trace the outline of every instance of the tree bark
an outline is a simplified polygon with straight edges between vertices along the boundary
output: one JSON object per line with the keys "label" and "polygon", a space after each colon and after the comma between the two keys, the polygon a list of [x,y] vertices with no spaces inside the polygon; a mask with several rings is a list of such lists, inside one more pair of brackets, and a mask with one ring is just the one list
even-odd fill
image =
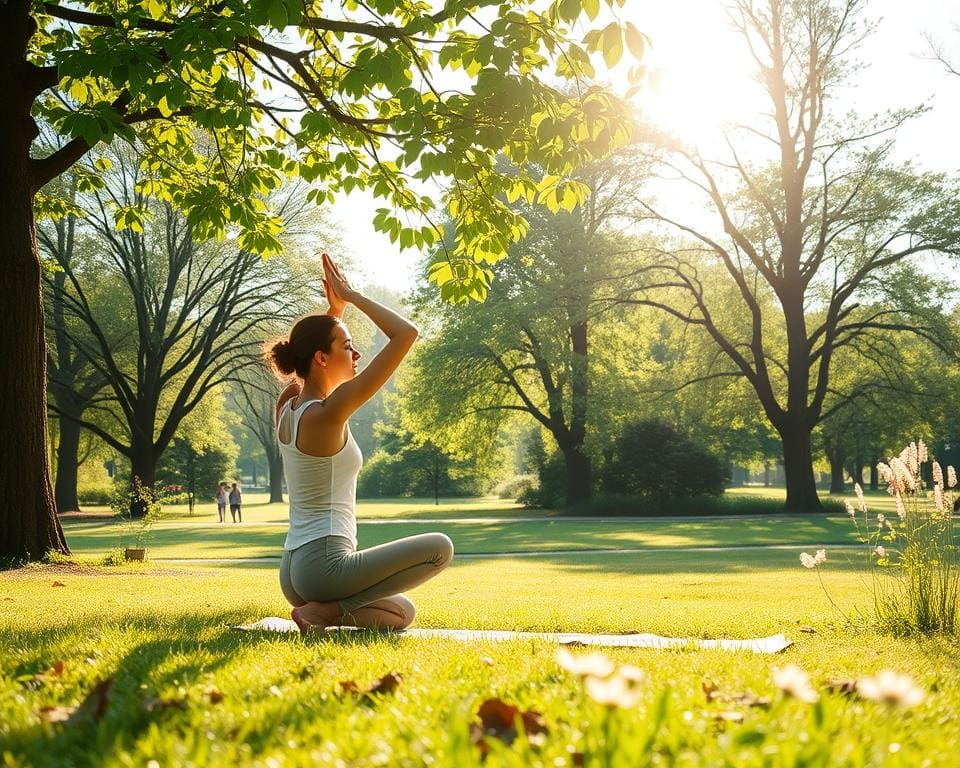
{"label": "tree bark", "polygon": [[[153,491],[156,483],[156,473],[159,456],[153,445],[142,445],[135,440],[129,457],[131,464],[131,483],[138,478],[143,489]],[[136,518],[142,518],[147,512],[146,506],[142,503],[135,499],[130,509],[131,517]]]}
{"label": "tree bark", "polygon": [[870,465],[870,473],[869,486],[870,490],[874,491],[878,490],[879,482],[879,474],[877,466],[878,460],[873,460]]}
{"label": "tree bark", "polygon": [[55,483],[55,496],[56,508],[59,513],[80,509],[78,498],[78,477],[79,447],[81,432],[81,426],[70,418],[61,417],[59,421],[59,434],[57,446],[57,461]]}
{"label": "tree bark", "polygon": [[46,357],[40,264],[32,211],[33,188],[28,150],[37,130],[29,111],[35,95],[27,88],[29,66],[25,59],[27,44],[35,28],[26,0],[10,0],[0,5],[0,92],[5,96],[0,115],[0,230],[4,234],[0,267],[0,290],[4,303],[4,320],[0,338],[0,356],[6,373],[0,378],[0,431],[4,436],[0,450],[0,559],[37,561],[50,551],[69,553],[56,513],[49,468],[46,391]]}
{"label": "tree bark", "polygon": [[784,466],[787,493],[785,511],[790,512],[818,512],[823,510],[818,496],[814,472],[810,430],[786,428],[780,433],[783,442]]}
{"label": "tree bark", "polygon": [[846,456],[842,444],[838,440],[828,455],[831,471],[831,475],[830,494],[841,494],[845,492],[845,470],[844,465]]}
{"label": "tree bark", "polygon": [[580,446],[572,446],[566,447],[560,446],[564,456],[567,473],[567,504],[572,504],[590,498],[592,489],[591,478],[591,463],[589,457],[584,454]]}
{"label": "tree bark", "polygon": [[272,450],[267,450],[268,467],[269,473],[270,503],[281,503],[284,501],[282,492],[283,470],[282,457],[274,445]]}

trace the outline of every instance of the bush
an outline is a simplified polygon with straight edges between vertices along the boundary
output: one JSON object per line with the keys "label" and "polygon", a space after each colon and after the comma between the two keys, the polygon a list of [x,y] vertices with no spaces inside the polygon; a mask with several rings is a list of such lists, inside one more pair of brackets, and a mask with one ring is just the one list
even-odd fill
{"label": "bush", "polygon": [[[636,517],[676,516],[773,515],[783,514],[784,501],[767,498],[731,495],[690,497],[638,496],[622,494],[602,494],[576,504],[562,511],[563,515],[580,516],[613,516]],[[836,499],[823,499],[822,504],[826,513],[835,515],[843,512],[844,506]]]}
{"label": "bush", "polygon": [[537,486],[532,484],[518,495],[517,501],[530,508],[559,508],[565,506],[567,489],[566,474],[566,464],[563,456],[560,452],[556,451],[538,462],[537,472],[538,482]]}
{"label": "bush", "polygon": [[78,487],[78,500],[80,504],[104,506],[108,506],[115,495],[117,490],[112,482],[93,484]]}
{"label": "bush", "polygon": [[641,496],[653,496],[666,498],[712,496],[721,495],[729,477],[726,462],[695,443],[666,423],[651,419],[628,424],[615,442],[612,456],[607,465],[603,483],[605,491]]}
{"label": "bush", "polygon": [[494,495],[501,499],[510,500],[516,500],[529,491],[538,489],[538,480],[536,476],[531,474],[519,475],[496,486],[494,490]]}

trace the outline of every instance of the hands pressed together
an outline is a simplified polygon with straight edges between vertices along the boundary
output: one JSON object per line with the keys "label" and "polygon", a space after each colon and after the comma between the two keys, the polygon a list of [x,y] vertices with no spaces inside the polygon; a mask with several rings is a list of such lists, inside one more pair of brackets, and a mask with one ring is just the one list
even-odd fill
{"label": "hands pressed together", "polygon": [[340,315],[347,304],[353,303],[358,293],[351,286],[346,278],[341,272],[331,257],[324,251],[322,258],[324,272],[323,283],[327,298],[329,302],[331,314]]}

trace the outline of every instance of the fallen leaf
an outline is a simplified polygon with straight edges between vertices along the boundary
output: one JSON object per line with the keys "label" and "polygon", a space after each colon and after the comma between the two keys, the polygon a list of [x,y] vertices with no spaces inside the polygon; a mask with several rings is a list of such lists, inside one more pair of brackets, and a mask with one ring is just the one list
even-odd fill
{"label": "fallen leaf", "polygon": [[486,742],[486,737],[491,736],[508,745],[514,741],[517,735],[516,724],[518,717],[524,733],[528,736],[548,733],[546,722],[541,714],[532,710],[523,712],[518,708],[499,699],[489,699],[480,704],[477,714],[481,724],[472,723],[470,727],[470,739],[480,750],[483,757],[489,752],[489,746]]}
{"label": "fallen leaf", "polygon": [[185,702],[181,700],[154,697],[144,701],[144,710],[149,713],[152,713],[159,710],[172,709],[186,710]]}
{"label": "fallen leaf", "polygon": [[61,677],[65,669],[65,662],[59,659],[47,673],[57,677]]}
{"label": "fallen leaf", "polygon": [[798,628],[800,632],[810,634],[817,634],[817,630],[815,628],[807,626],[802,626]]}
{"label": "fallen leaf", "polygon": [[66,587],[65,583],[58,581],[54,581],[52,584],[53,587]]}
{"label": "fallen leaf", "polygon": [[826,681],[826,688],[833,693],[838,693],[847,696],[854,694],[857,690],[857,682],[855,679],[841,678],[831,678]]}
{"label": "fallen leaf", "polygon": [[361,688],[355,681],[351,680],[341,681],[339,684],[343,692],[361,696],[393,692],[398,686],[403,679],[399,674],[391,672],[376,680],[365,688]]}
{"label": "fallen leaf", "polygon": [[6,596],[2,599],[5,601],[15,601],[14,597]]}
{"label": "fallen leaf", "polygon": [[113,682],[113,678],[109,677],[98,683],[76,709],[69,720],[76,721],[88,719],[100,720],[105,714],[108,704],[109,695]]}
{"label": "fallen leaf", "polygon": [[67,721],[75,713],[76,707],[50,706],[37,709],[36,713],[40,718],[47,722],[54,723]]}
{"label": "fallen leaf", "polygon": [[396,689],[402,680],[400,675],[392,672],[385,675],[370,685],[366,692],[370,694],[379,693],[391,693]]}
{"label": "fallen leaf", "polygon": [[212,689],[207,692],[207,696],[211,704],[217,704],[223,701],[226,695],[220,691],[216,689]]}

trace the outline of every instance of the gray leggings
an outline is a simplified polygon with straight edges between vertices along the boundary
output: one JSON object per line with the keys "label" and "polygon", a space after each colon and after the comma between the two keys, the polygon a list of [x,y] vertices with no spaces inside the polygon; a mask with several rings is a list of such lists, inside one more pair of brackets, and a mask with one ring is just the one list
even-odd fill
{"label": "gray leggings", "polygon": [[401,592],[422,584],[443,570],[453,559],[453,545],[449,537],[441,533],[427,533],[408,537],[363,550],[356,550],[349,539],[339,536],[327,536],[307,543],[294,550],[283,552],[279,575],[282,592],[291,605],[300,606],[307,602],[339,602],[344,615],[377,601],[378,606],[412,619],[413,605]]}

